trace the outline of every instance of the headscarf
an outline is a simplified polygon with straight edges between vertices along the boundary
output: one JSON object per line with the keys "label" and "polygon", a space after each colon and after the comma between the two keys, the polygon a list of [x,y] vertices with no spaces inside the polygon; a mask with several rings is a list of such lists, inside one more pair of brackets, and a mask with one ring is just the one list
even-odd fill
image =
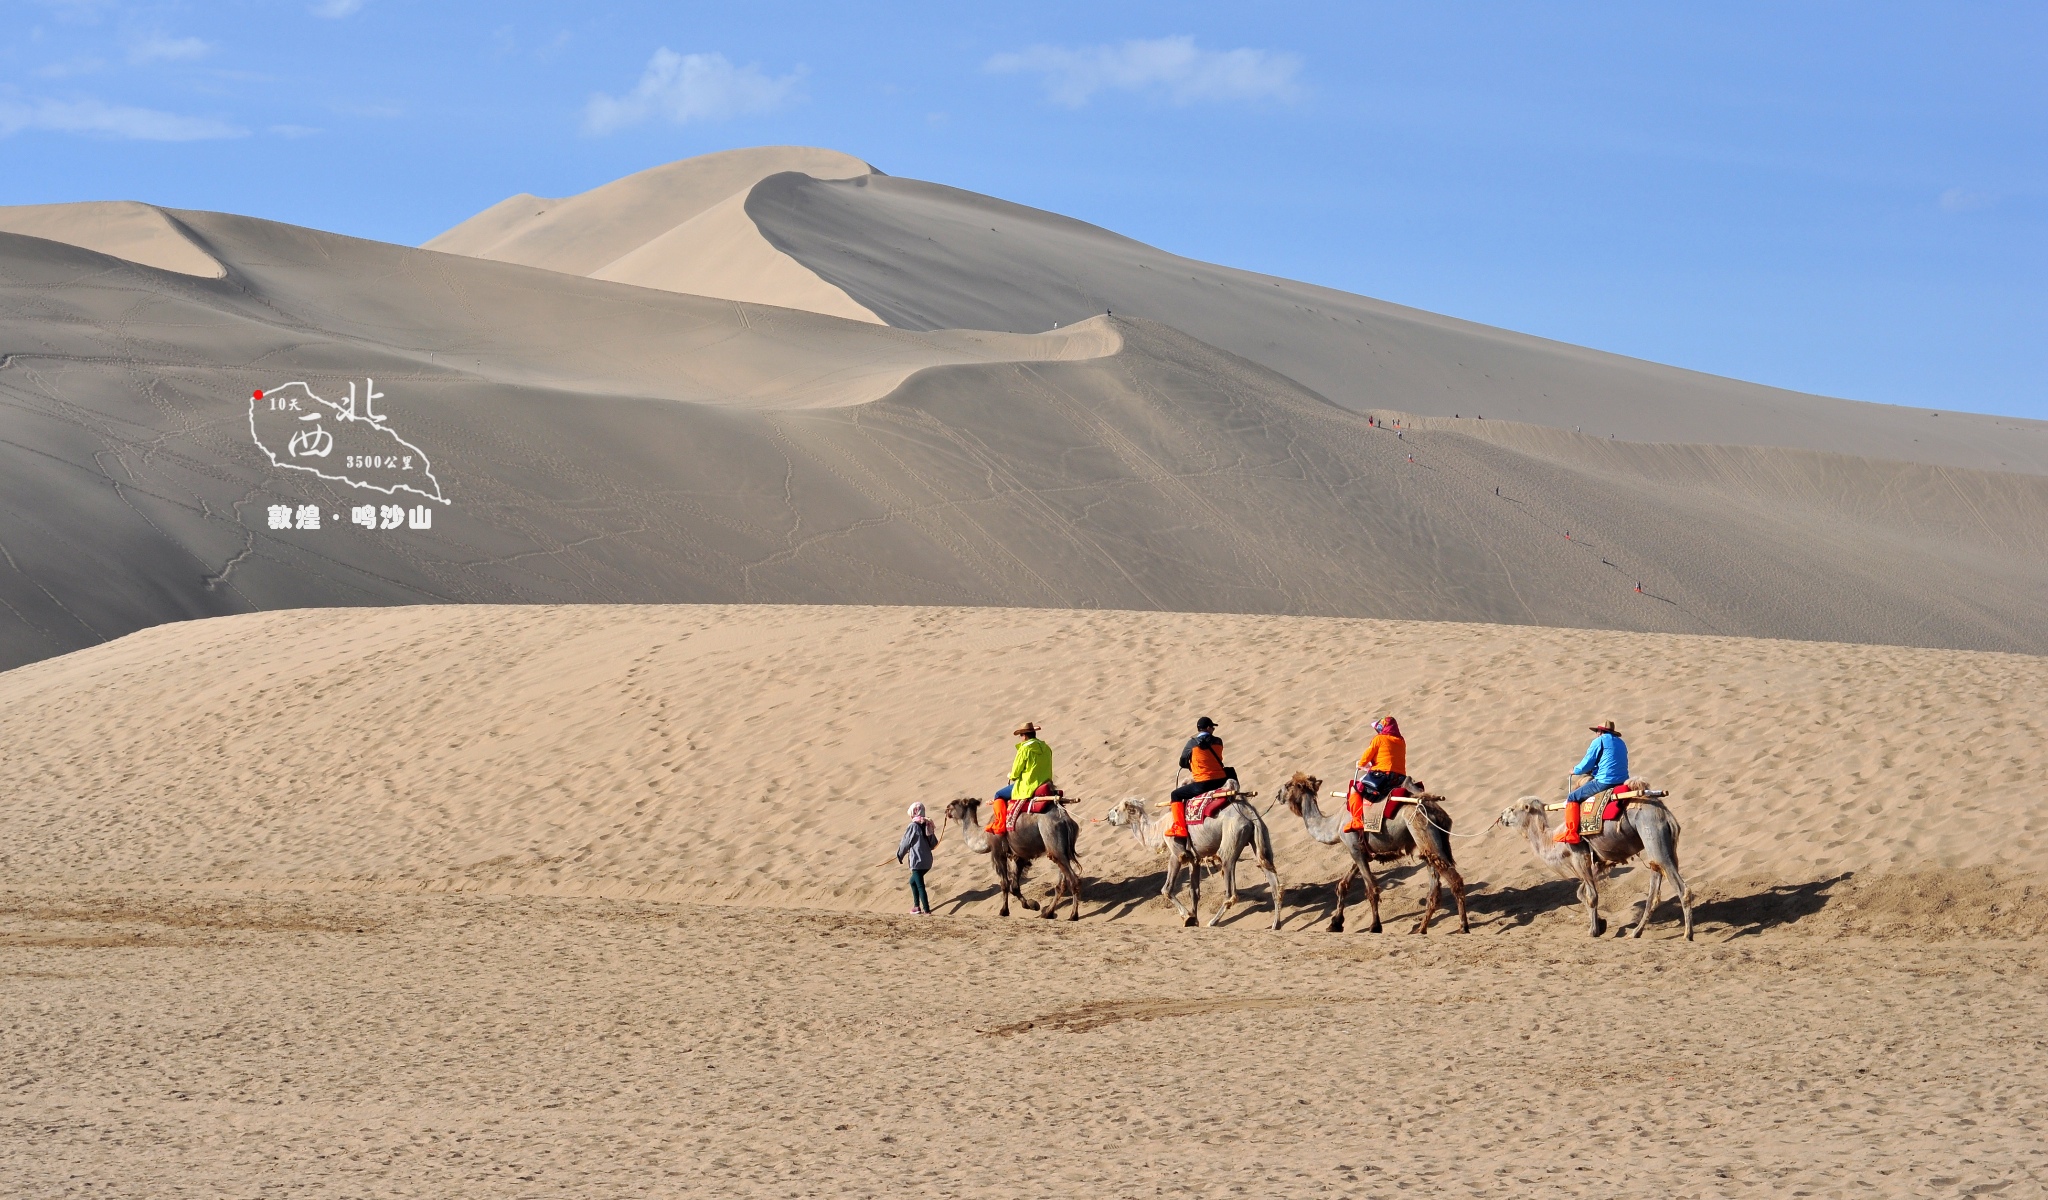
{"label": "headscarf", "polygon": [[925,805],[921,802],[913,802],[908,809],[908,814],[912,822],[918,824],[930,824],[929,819],[926,814]]}
{"label": "headscarf", "polygon": [[1382,718],[1374,724],[1375,732],[1385,734],[1397,738],[1403,737],[1396,719],[1389,715]]}

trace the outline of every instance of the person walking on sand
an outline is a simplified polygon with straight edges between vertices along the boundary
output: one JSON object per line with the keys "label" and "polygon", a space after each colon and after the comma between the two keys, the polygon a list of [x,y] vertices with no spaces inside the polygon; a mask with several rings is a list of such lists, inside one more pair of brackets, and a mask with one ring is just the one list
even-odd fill
{"label": "person walking on sand", "polygon": [[1051,746],[1038,737],[1038,729],[1033,722],[1027,722],[1012,732],[1019,740],[1008,783],[995,793],[992,818],[985,829],[989,834],[1006,835],[1009,831],[1009,815],[1013,802],[1023,802],[1035,796],[1040,787],[1051,782],[1053,775]]}
{"label": "person walking on sand", "polygon": [[907,809],[910,821],[899,843],[895,858],[910,869],[910,886],[913,902],[912,915],[930,915],[932,910],[925,884],[925,874],[933,865],[933,852],[940,840],[935,825],[928,817],[923,802],[914,802]]}

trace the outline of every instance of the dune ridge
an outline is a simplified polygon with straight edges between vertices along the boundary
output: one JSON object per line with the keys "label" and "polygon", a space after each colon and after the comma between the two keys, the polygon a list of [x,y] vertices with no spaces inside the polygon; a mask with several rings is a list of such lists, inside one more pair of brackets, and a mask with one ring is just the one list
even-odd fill
{"label": "dune ridge", "polygon": [[661,290],[801,309],[880,324],[880,317],[763,239],[743,210],[746,195],[761,179],[780,173],[798,173],[805,178],[838,179],[868,175],[874,168],[848,155],[806,147],[775,146],[718,152],[652,168],[565,199],[553,200],[522,194],[504,200],[423,244],[424,249],[514,263]]}
{"label": "dune ridge", "polygon": [[36,237],[72,245],[154,268],[204,278],[223,278],[226,267],[193,240],[191,233],[162,209],[130,200],[20,206],[0,206],[0,232]]}

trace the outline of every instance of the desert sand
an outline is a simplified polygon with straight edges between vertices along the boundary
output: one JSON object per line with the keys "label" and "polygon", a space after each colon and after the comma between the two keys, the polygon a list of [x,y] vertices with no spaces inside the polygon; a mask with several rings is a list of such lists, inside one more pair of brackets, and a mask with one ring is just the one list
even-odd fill
{"label": "desert sand", "polygon": [[[0,842],[0,1020],[7,1028],[0,1188],[12,1194],[595,1195],[1397,1195],[1422,1189],[1519,1196],[2032,1194],[2045,1182],[2042,803],[2048,665],[2038,656],[1718,637],[1294,617],[941,608],[474,605],[266,613],[164,626],[0,675],[0,735],[11,769]],[[939,916],[909,917],[892,851],[907,802],[986,793],[1008,766],[1009,727],[1038,720],[1084,820],[1121,794],[1159,791],[1195,714],[1215,715],[1248,784],[1263,791],[1296,768],[1340,778],[1373,715],[1391,709],[1408,726],[1412,770],[1447,798],[1472,896],[1473,932],[1406,933],[1421,892],[1411,870],[1388,870],[1387,933],[1325,933],[1336,855],[1272,812],[1288,921],[1274,934],[1256,905],[1215,928],[1180,929],[1159,902],[1160,863],[1103,824],[1083,826],[1088,895],[1077,924],[992,916],[987,868],[948,834],[931,881]],[[1490,820],[1515,795],[1554,790],[1599,716],[1620,722],[1642,774],[1671,789],[1700,923],[1685,942],[1667,902],[1644,940],[1589,939],[1569,891]],[[1610,885],[1612,913],[1641,897],[1640,872]]]}
{"label": "desert sand", "polygon": [[[1714,378],[1179,257],[1072,219],[883,172],[837,151],[771,146],[670,163],[561,200],[517,194],[419,248],[132,202],[0,210],[0,854],[0,1195],[1084,1195],[2028,1195],[2048,1193],[2042,952],[2048,933],[2048,423],[1855,403]],[[1241,904],[1211,926],[1184,928],[1161,899],[1162,859],[1099,818],[1124,796],[1160,797],[1196,716],[1212,716],[1260,805],[1295,771],[1320,776],[1331,808],[1378,714],[1407,727],[1410,771],[1444,798],[1471,911],[1414,937],[1423,877],[1386,867],[1385,932],[1330,929],[1342,856],[1269,807],[1279,894],[1246,864]],[[1598,719],[1621,725],[1638,775],[1670,791],[1697,928],[1686,940],[1668,891],[1641,940],[1591,936],[1577,899],[1497,817],[1521,796],[1557,797]],[[936,915],[912,915],[894,849],[909,805],[991,793],[1024,719],[1043,727],[1082,829],[1079,920],[1002,917],[990,868],[948,829],[930,880]],[[412,457],[371,468],[419,492],[280,467],[252,393],[349,396],[348,438],[375,379],[375,414]],[[1623,868],[1603,893],[1616,933],[1644,909],[1645,873]]]}

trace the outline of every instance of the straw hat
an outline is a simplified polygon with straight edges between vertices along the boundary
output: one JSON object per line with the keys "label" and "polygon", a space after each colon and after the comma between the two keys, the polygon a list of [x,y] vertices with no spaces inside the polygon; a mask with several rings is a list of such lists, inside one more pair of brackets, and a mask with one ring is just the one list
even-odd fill
{"label": "straw hat", "polygon": [[1589,727],[1590,731],[1598,733],[1616,733],[1617,730],[1613,720],[1609,720]]}
{"label": "straw hat", "polygon": [[1034,723],[1028,721],[1013,731],[1013,736],[1026,737],[1036,737],[1038,730]]}

